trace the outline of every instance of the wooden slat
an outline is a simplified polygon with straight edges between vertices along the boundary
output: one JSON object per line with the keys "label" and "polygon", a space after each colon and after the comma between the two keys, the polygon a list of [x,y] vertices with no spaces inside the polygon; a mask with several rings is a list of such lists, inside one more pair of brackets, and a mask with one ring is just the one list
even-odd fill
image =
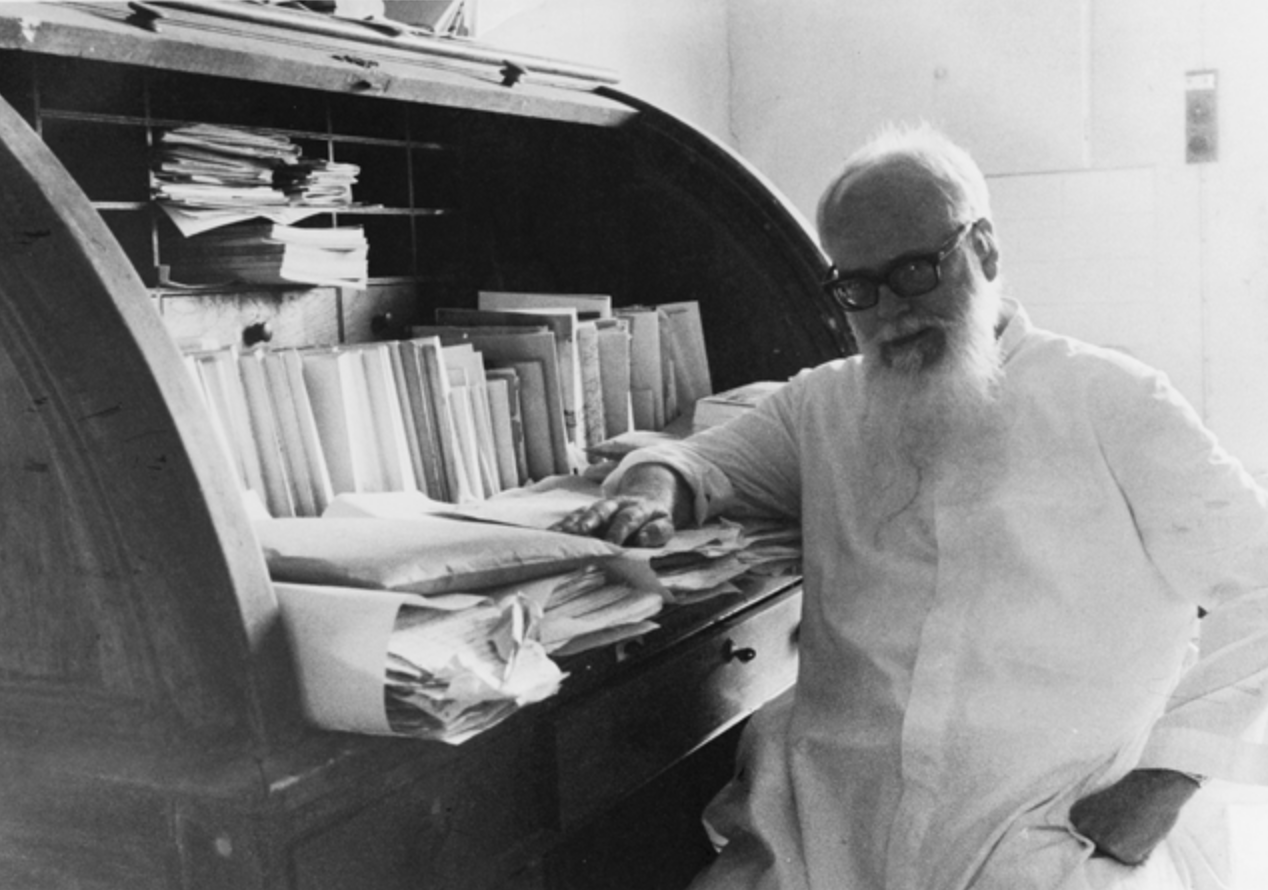
{"label": "wooden slat", "polygon": [[[197,741],[257,744],[299,721],[289,686],[292,676],[278,637],[276,604],[242,504],[197,392],[136,273],[81,190],[14,110],[0,100],[0,343],[9,371],[8,399],[24,400],[26,429],[43,439],[27,443],[6,440],[5,461],[20,456],[32,477],[46,472],[61,486],[60,497],[43,499],[38,486],[19,486],[20,500],[5,502],[6,527],[30,530],[3,540],[6,633],[14,636],[58,617],[92,628],[83,671],[49,686],[45,668],[6,678],[14,685],[28,680],[37,697],[5,696],[0,720],[7,732],[42,726],[77,726],[80,732],[177,736]],[[135,703],[150,719],[123,726],[100,726],[89,703],[104,696]],[[13,593],[27,584],[61,591],[54,603],[31,602]],[[66,541],[78,550],[51,560],[38,543],[46,533]],[[32,462],[30,446],[46,446],[42,461]]]}
{"label": "wooden slat", "polygon": [[25,4],[0,4],[0,47],[61,56],[84,57],[165,70],[236,78],[362,96],[369,96],[614,127],[632,118],[636,112],[622,102],[598,96],[590,89],[567,88],[534,81],[533,76],[504,87],[500,66],[440,58],[364,42],[178,11],[156,23],[154,32],[127,21],[128,6],[114,2],[80,6]]}

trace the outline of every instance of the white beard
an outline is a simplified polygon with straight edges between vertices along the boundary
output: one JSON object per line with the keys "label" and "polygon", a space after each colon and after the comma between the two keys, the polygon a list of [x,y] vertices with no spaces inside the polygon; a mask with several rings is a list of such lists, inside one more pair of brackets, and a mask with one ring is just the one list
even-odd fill
{"label": "white beard", "polygon": [[[1000,305],[998,287],[993,283],[968,301],[969,307],[959,318],[903,318],[893,331],[880,331],[880,336],[863,345],[866,402],[861,420],[864,456],[859,495],[864,522],[876,521],[878,536],[886,531],[886,526],[906,514],[912,531],[931,536],[928,495],[940,484],[954,479],[955,495],[971,496],[999,473],[1001,422],[998,401],[1001,363],[994,329]],[[914,330],[933,322],[945,333],[945,347],[940,353],[915,347],[886,354],[876,343]]]}

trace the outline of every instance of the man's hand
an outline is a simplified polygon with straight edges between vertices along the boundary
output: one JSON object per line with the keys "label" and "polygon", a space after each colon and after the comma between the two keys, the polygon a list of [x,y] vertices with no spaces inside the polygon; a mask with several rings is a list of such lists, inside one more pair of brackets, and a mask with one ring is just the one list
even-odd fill
{"label": "man's hand", "polygon": [[1199,787],[1193,779],[1182,773],[1164,769],[1138,769],[1130,772],[1115,784],[1085,797],[1075,803],[1070,812],[1070,822],[1075,829],[1094,843],[1097,851],[1127,865],[1140,865],[1174,826],[1181,808]]}
{"label": "man's hand", "polygon": [[630,469],[621,482],[620,491],[613,498],[606,498],[573,513],[554,525],[553,529],[573,534],[601,537],[612,543],[646,547],[659,547],[669,541],[675,530],[675,522],[684,522],[690,495],[685,484],[679,475],[665,466],[653,464],[641,464]]}

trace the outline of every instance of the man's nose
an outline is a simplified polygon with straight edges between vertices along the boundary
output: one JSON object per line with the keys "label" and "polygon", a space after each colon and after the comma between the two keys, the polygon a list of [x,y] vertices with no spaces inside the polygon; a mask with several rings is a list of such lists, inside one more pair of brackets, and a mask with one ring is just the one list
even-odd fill
{"label": "man's nose", "polygon": [[878,288],[877,317],[883,320],[891,320],[903,314],[909,310],[909,301],[897,295],[886,284],[880,284]]}

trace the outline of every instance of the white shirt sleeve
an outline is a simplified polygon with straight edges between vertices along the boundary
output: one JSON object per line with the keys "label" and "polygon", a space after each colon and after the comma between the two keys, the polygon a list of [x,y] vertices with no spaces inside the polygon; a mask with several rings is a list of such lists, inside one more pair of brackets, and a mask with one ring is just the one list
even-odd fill
{"label": "white shirt sleeve", "polygon": [[770,515],[797,519],[800,507],[800,464],[797,431],[806,376],[802,375],[761,402],[757,407],[725,424],[705,430],[681,442],[640,449],[627,456],[603,484],[609,495],[617,490],[621,478],[631,467],[641,463],[657,463],[671,467],[683,477],[692,491],[694,516],[698,523],[724,512],[733,515]]}
{"label": "white shirt sleeve", "polygon": [[1223,451],[1192,409],[1161,374],[1117,375],[1107,388],[1098,424],[1105,454],[1132,512],[1147,554],[1173,590],[1208,612],[1200,624],[1197,663],[1184,675],[1150,737],[1140,765],[1169,768],[1254,784],[1268,784],[1268,498],[1234,458]]}

